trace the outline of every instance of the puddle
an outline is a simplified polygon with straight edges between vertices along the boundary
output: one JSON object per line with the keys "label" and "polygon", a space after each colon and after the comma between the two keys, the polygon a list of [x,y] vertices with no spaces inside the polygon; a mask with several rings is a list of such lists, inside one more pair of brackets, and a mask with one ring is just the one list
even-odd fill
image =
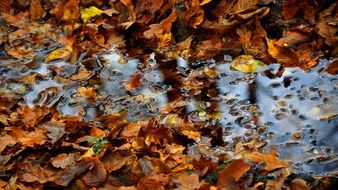
{"label": "puddle", "polygon": [[[279,70],[280,64],[272,64],[268,66],[269,72],[247,74],[236,71],[230,69],[229,57],[225,55],[225,61],[217,63],[212,60],[189,63],[181,57],[172,62],[156,61],[153,53],[146,62],[125,58],[115,52],[73,65],[60,61],[44,64],[41,59],[22,62],[11,60],[7,60],[0,62],[0,96],[16,95],[17,99],[31,107],[35,105],[54,107],[64,116],[79,116],[88,121],[96,121],[99,116],[115,113],[124,113],[127,120],[132,121],[146,120],[163,114],[170,104],[170,113],[179,112],[188,116],[190,122],[205,122],[205,125],[219,125],[222,129],[222,140],[227,144],[226,148],[232,149],[236,142],[257,139],[267,142],[265,149],[276,149],[282,159],[293,161],[293,167],[300,171],[317,175],[325,175],[337,172],[338,135],[337,131],[338,123],[338,89],[338,80],[336,76],[326,73],[324,68],[329,64],[329,60],[321,60],[319,64],[308,72],[295,68],[287,68],[281,77],[273,76]],[[76,90],[80,87],[94,88],[97,95],[93,98],[81,97]],[[134,88],[126,89],[125,85],[134,75],[140,75],[140,84]]]}

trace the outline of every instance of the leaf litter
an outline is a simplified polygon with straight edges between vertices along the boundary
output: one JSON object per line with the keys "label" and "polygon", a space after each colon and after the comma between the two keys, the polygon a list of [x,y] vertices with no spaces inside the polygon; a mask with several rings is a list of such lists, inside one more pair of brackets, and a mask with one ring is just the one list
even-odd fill
{"label": "leaf litter", "polygon": [[305,189],[321,187],[328,189],[337,182],[329,177],[337,174],[337,144],[336,133],[338,107],[334,104],[337,100],[336,58],[337,54],[337,4],[332,1],[266,1],[260,0],[217,1],[213,0],[171,1],[85,1],[81,0],[57,1],[24,0],[1,2],[0,106],[0,189],[13,189],[61,188],[68,189],[296,189]]}

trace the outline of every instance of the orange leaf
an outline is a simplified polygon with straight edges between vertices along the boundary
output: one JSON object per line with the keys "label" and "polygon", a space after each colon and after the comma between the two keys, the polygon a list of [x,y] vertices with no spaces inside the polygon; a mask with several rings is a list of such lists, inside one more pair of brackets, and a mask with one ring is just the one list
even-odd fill
{"label": "orange leaf", "polygon": [[299,64],[299,57],[298,53],[291,49],[286,47],[281,47],[276,44],[275,40],[273,40],[267,39],[268,46],[268,50],[269,54],[279,62],[285,65],[290,66],[298,66]]}
{"label": "orange leaf", "polygon": [[244,161],[241,159],[237,160],[233,160],[224,170],[219,173],[219,176],[217,184],[220,186],[225,183],[225,185],[228,181],[228,178],[232,178],[237,182],[246,172],[250,170],[250,166]]}
{"label": "orange leaf", "polygon": [[265,169],[267,171],[272,171],[279,168],[283,168],[288,166],[289,164],[285,161],[278,158],[275,151],[271,151],[270,153],[266,155],[259,152],[253,152],[245,155],[245,158],[251,160],[252,162],[259,163],[264,163],[266,164]]}
{"label": "orange leaf", "polygon": [[43,18],[46,14],[46,13],[41,4],[39,0],[31,0],[29,11],[31,20],[37,20]]}
{"label": "orange leaf", "polygon": [[177,16],[177,15],[176,11],[173,11],[167,18],[163,20],[158,24],[154,24],[150,25],[150,29],[144,32],[143,35],[146,37],[144,38],[150,39],[157,35],[161,34],[168,33],[171,31],[172,23],[176,20]]}

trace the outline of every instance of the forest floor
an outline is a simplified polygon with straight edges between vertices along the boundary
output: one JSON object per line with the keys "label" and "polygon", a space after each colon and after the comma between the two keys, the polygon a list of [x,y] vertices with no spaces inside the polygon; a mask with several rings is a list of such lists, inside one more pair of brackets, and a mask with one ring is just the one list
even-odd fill
{"label": "forest floor", "polygon": [[290,190],[333,189],[337,188],[338,160],[338,78],[338,3],[333,0],[125,0],[1,0],[0,6],[0,189],[67,189],[71,190],[94,189],[144,190],[159,189],[201,190],[214,189],[238,190],[243,189],[257,190],[284,189]]}

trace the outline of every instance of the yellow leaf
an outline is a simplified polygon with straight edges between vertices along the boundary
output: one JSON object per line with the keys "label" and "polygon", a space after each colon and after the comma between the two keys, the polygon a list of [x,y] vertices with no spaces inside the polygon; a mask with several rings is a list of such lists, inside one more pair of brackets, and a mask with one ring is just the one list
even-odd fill
{"label": "yellow leaf", "polygon": [[253,58],[251,55],[241,55],[237,57],[232,61],[231,67],[236,70],[247,73],[256,72],[258,72],[264,70],[265,64],[262,62]]}
{"label": "yellow leaf", "polygon": [[44,62],[47,63],[54,60],[61,59],[67,60],[69,57],[71,53],[71,48],[59,48],[49,53],[45,58]]}
{"label": "yellow leaf", "polygon": [[82,19],[84,23],[88,22],[91,18],[95,16],[100,15],[103,11],[94,6],[92,6],[88,8],[80,8],[81,19]]}
{"label": "yellow leaf", "polygon": [[87,150],[87,152],[80,157],[79,160],[83,160],[81,159],[91,157],[94,155],[95,155],[93,148],[91,148]]}

